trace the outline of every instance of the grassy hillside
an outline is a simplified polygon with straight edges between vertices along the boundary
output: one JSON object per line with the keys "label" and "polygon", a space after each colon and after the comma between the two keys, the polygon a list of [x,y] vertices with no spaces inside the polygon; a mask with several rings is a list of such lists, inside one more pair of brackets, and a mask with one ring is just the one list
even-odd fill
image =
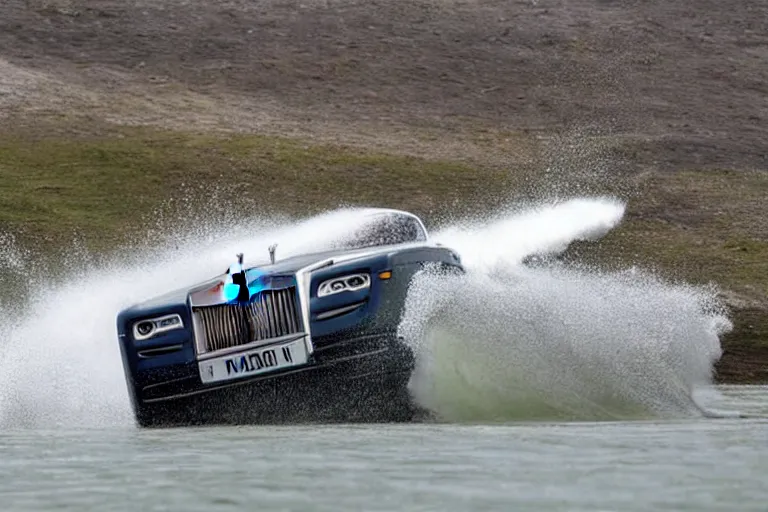
{"label": "grassy hillside", "polygon": [[[92,135],[64,136],[54,133],[5,133],[0,139],[0,230],[14,234],[39,253],[57,252],[76,238],[96,253],[113,249],[151,228],[159,211],[167,212],[176,201],[185,208],[208,204],[213,196],[247,213],[306,215],[337,206],[356,204],[398,207],[418,212],[429,219],[446,214],[478,214],[504,204],[520,177],[509,171],[488,166],[377,153],[269,136],[181,132],[144,128],[113,127]],[[653,268],[669,278],[704,284],[712,281],[723,287],[734,310],[736,330],[725,339],[726,356],[721,367],[721,378],[728,381],[760,381],[766,378],[764,362],[768,353],[768,316],[758,298],[768,289],[768,243],[751,235],[755,227],[743,222],[734,204],[758,206],[768,192],[768,177],[761,173],[720,171],[690,172],[642,180],[628,197],[627,221],[598,244],[575,244],[570,253],[584,261],[594,261],[609,267],[634,265]],[[696,208],[704,216],[698,223],[677,223],[668,203],[682,209],[689,198],[696,197]],[[699,190],[695,197],[689,194],[691,186]]]}
{"label": "grassy hillside", "polygon": [[159,206],[175,199],[201,200],[214,195],[231,203],[232,208],[250,208],[256,212],[305,215],[347,204],[360,204],[404,207],[424,214],[455,204],[468,208],[475,198],[492,198],[497,191],[508,189],[507,172],[470,167],[465,164],[354,150],[338,146],[312,145],[296,140],[255,135],[218,135],[139,128],[115,128],[112,133],[83,137],[0,135],[0,226],[11,231],[54,242],[63,241],[77,232],[95,249],[103,249],[119,242],[133,230],[146,226]]}

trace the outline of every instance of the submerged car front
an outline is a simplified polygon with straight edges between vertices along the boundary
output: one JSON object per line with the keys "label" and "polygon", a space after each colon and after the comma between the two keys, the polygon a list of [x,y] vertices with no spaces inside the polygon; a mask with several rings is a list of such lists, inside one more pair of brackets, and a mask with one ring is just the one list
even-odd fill
{"label": "submerged car front", "polygon": [[[240,393],[244,401],[237,407],[266,416],[266,407],[255,402],[267,403],[269,396],[288,393],[288,380],[282,379],[280,389],[273,384],[277,377],[311,373],[320,377],[300,393],[311,393],[334,374],[348,381],[410,372],[411,352],[398,341],[395,334],[411,278],[426,262],[435,261],[459,267],[458,258],[452,251],[426,243],[426,233],[418,230],[380,245],[367,241],[332,251],[297,256],[251,268],[242,268],[242,260],[226,273],[202,284],[127,309],[118,314],[117,325],[127,382],[139,424],[154,424],[169,413],[184,416],[184,422],[203,418],[197,407],[203,401],[206,410],[214,409],[236,394],[230,390],[249,384],[262,384]],[[193,408],[191,397],[200,397]]]}

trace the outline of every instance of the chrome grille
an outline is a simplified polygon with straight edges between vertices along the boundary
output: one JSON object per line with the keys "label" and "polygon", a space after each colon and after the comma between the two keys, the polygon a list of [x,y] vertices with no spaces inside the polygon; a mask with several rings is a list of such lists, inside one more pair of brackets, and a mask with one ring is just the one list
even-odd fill
{"label": "chrome grille", "polygon": [[203,332],[205,351],[210,352],[246,344],[257,341],[280,337],[301,332],[301,322],[296,297],[296,287],[283,289],[262,291],[254,302],[242,305],[230,304],[193,308]]}

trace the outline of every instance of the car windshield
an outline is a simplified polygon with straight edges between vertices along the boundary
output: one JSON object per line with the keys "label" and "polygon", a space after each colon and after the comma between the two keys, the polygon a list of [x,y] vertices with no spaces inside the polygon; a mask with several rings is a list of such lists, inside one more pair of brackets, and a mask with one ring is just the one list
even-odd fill
{"label": "car windshield", "polygon": [[377,246],[422,241],[426,241],[426,235],[419,221],[412,216],[396,213],[383,213],[370,216],[364,220],[362,226],[358,227],[353,233],[343,239],[340,244],[343,248],[353,249]]}

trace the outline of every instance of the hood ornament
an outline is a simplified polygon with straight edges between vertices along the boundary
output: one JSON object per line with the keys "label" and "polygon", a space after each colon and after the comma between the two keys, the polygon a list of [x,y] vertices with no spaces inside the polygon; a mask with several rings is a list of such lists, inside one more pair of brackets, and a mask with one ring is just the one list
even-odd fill
{"label": "hood ornament", "polygon": [[269,246],[268,250],[269,250],[270,261],[273,265],[275,262],[275,253],[277,246],[277,244],[272,244],[274,245]]}
{"label": "hood ornament", "polygon": [[238,264],[232,265],[228,271],[231,276],[231,281],[233,285],[237,286],[237,300],[241,302],[247,302],[250,297],[250,293],[248,287],[246,271],[243,267],[243,253],[237,253]]}

